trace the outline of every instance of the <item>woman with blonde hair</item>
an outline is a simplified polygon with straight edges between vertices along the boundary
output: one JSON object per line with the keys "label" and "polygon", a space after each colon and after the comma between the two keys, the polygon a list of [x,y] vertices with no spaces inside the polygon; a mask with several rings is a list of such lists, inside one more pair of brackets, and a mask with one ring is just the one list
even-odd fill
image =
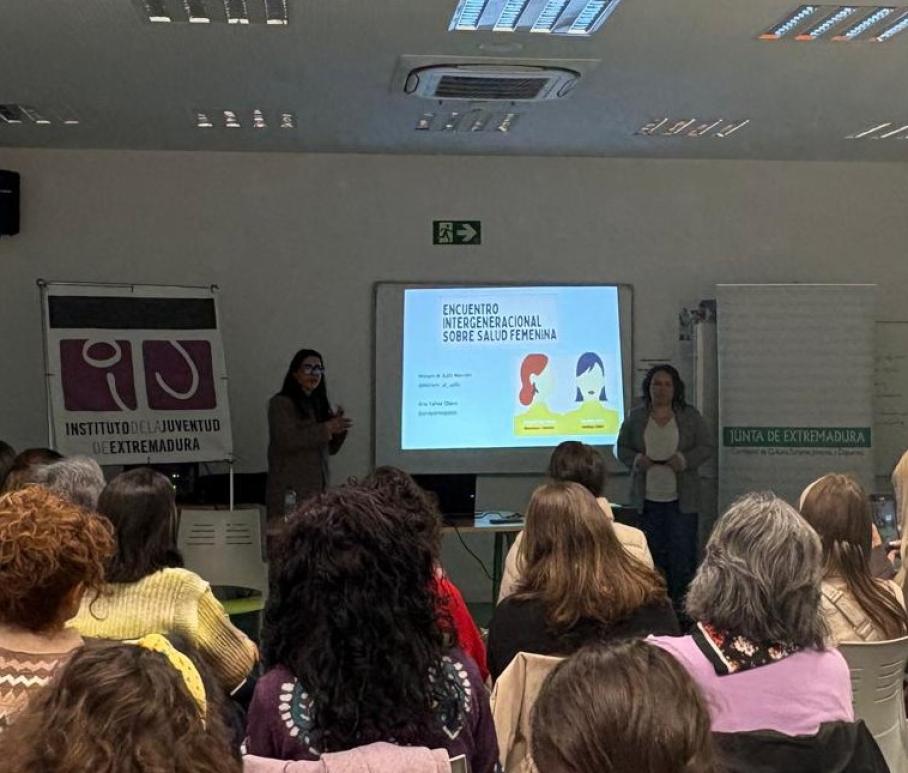
{"label": "woman with blonde hair", "polygon": [[879,641],[897,638],[908,634],[908,617],[901,588],[894,582],[874,579],[870,567],[872,532],[871,504],[868,495],[854,478],[840,474],[829,474],[812,483],[801,497],[800,514],[820,536],[823,547],[823,573],[821,605],[833,642]]}
{"label": "woman with blonde hair", "polygon": [[536,488],[527,510],[525,534],[519,559],[523,571],[513,594],[497,606],[489,630],[488,663],[493,679],[498,677],[518,652],[566,656],[588,643],[659,634],[678,634],[678,624],[660,575],[627,553],[591,493],[577,482],[555,481]]}

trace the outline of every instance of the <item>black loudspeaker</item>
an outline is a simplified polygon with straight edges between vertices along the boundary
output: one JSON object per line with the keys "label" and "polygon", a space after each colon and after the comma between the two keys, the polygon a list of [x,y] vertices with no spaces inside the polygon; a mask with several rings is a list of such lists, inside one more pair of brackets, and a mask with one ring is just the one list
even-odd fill
{"label": "black loudspeaker", "polygon": [[19,230],[20,212],[20,173],[0,169],[0,236],[17,234]]}

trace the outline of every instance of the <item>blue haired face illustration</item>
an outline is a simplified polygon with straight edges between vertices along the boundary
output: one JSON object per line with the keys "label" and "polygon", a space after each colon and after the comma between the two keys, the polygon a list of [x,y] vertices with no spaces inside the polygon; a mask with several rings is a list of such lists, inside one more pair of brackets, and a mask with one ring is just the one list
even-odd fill
{"label": "blue haired face illustration", "polygon": [[606,400],[604,364],[599,355],[588,351],[579,358],[576,369],[577,383],[576,402],[602,401]]}

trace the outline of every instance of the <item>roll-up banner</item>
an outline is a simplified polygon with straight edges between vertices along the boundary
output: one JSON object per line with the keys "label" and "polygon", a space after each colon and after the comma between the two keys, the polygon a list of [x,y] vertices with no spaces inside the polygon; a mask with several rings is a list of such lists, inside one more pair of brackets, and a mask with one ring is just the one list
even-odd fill
{"label": "roll-up banner", "polygon": [[876,285],[718,285],[719,448],[720,507],[724,509],[736,497],[751,490],[771,490],[796,505],[803,487],[827,472],[852,472],[870,490],[873,483],[873,410]]}
{"label": "roll-up banner", "polygon": [[88,454],[104,465],[232,460],[233,452],[225,360],[219,327],[215,288],[192,288],[144,285],[99,285],[41,282],[51,444],[64,455]]}

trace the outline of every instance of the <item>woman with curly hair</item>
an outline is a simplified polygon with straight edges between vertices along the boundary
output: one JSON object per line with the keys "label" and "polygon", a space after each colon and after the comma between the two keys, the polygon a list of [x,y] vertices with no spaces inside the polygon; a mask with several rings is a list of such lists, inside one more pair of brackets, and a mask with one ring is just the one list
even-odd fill
{"label": "woman with curly hair", "polygon": [[78,631],[66,624],[78,609],[84,592],[98,589],[103,585],[105,563],[114,550],[112,529],[107,521],[62,500],[41,487],[32,486],[0,498],[0,653],[0,729],[5,728],[17,713],[23,709],[34,691],[49,683],[55,671],[83,641]]}
{"label": "woman with curly hair", "polygon": [[431,541],[412,528],[407,515],[378,493],[358,487],[341,487],[309,500],[291,519],[277,547],[276,569],[265,617],[263,653],[268,671],[258,682],[247,720],[247,749],[250,754],[287,760],[315,760],[324,752],[342,751],[379,741],[447,749],[452,756],[466,754],[473,773],[489,773],[495,769],[498,749],[486,691],[474,662],[453,646],[449,628],[438,624],[439,600],[433,586],[436,564]]}
{"label": "woman with curly hair", "polygon": [[583,649],[555,667],[543,684],[534,707],[532,723],[532,757],[539,771],[555,773],[717,773],[707,707],[692,678],[672,656],[655,646],[636,639],[609,647],[594,645]]}
{"label": "woman with curly hair", "polygon": [[436,564],[434,580],[435,589],[442,603],[439,623],[452,622],[459,647],[474,660],[484,681],[488,676],[485,646],[478,628],[459,590],[447,576],[440,564],[441,518],[437,505],[430,494],[421,488],[407,472],[392,466],[382,466],[375,469],[361,484],[366,488],[375,490],[386,496],[409,517],[411,527],[428,540],[432,548]]}
{"label": "woman with curly hair", "polygon": [[218,704],[207,688],[194,662],[157,633],[130,644],[89,645],[72,656],[49,688],[39,693],[0,740],[0,770],[7,773],[147,773],[158,770],[170,773],[241,773],[241,761],[231,750],[226,729],[219,716]]}
{"label": "woman with curly hair", "polygon": [[120,641],[134,639],[153,632],[181,635],[206,658],[225,690],[232,691],[241,685],[256,664],[258,652],[254,644],[232,624],[206,581],[193,572],[182,568],[182,558],[176,546],[177,516],[172,484],[165,476],[149,468],[137,468],[118,475],[104,488],[98,501],[98,511],[112,522],[116,531],[117,550],[107,568],[107,582],[102,593],[86,596],[73,623],[83,635]]}

